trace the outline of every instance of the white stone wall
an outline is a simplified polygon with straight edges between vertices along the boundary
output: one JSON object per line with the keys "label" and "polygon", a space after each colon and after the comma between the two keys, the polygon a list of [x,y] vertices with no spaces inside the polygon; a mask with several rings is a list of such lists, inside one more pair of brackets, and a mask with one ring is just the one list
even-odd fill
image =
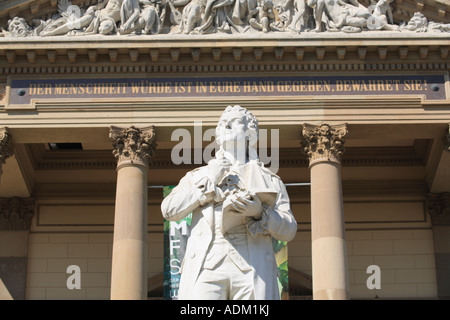
{"label": "white stone wall", "polygon": [[[36,233],[29,236],[28,270],[26,299],[109,299],[110,291],[112,245],[113,233]],[[149,234],[148,277],[155,276],[163,271],[163,233],[158,233]],[[78,265],[81,270],[81,289],[75,289],[69,290],[65,284],[71,274],[66,272],[69,265]]]}
{"label": "white stone wall", "polygon": [[[26,299],[108,299],[110,282],[112,243],[112,234],[91,234],[87,233],[79,234],[30,234],[29,244],[27,288]],[[66,280],[71,275],[66,272],[69,265],[78,265],[81,270],[81,289],[69,290],[66,285]]]}
{"label": "white stone wall", "polygon": [[[432,229],[422,230],[364,230],[352,231],[346,231],[350,295],[351,299],[369,299],[378,297],[382,299],[405,298],[437,298],[437,291]],[[289,266],[311,275],[312,271],[311,262],[311,233],[307,231],[298,233],[294,241],[290,243],[288,248],[289,256]],[[372,273],[367,273],[367,268],[371,265],[376,265],[380,267],[381,273],[381,289],[368,290],[366,283]]]}
{"label": "white stone wall", "polygon": [[[350,293],[352,298],[437,298],[437,292],[433,240],[433,235],[431,229],[423,230],[395,230],[351,231],[347,232],[347,239]],[[381,289],[368,290],[366,283],[367,279],[371,274],[366,273],[368,265],[376,265],[380,267],[381,275]]]}

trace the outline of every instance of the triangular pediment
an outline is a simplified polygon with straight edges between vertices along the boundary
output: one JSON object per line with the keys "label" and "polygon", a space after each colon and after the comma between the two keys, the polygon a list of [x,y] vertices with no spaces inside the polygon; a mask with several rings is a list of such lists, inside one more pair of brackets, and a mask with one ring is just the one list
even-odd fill
{"label": "triangular pediment", "polygon": [[[425,18],[428,30],[418,28],[417,32],[450,32],[450,0],[393,0],[383,7],[390,7],[391,15],[382,8],[380,15],[375,15],[374,8],[385,0],[359,0],[359,8],[355,6],[358,0],[299,0],[295,1],[275,0],[247,0],[233,1],[217,0],[213,1],[201,0],[174,0],[168,1],[128,0],[128,7],[134,2],[140,12],[140,18],[132,21],[133,10],[123,5],[124,0],[116,0],[116,12],[110,13],[95,25],[94,21],[99,18],[102,3],[114,2],[111,0],[19,0],[0,1],[0,36],[7,37],[13,35],[23,37],[25,32],[28,36],[45,35],[57,36],[84,33],[89,28],[93,34],[123,35],[128,34],[148,35],[161,34],[235,34],[252,32],[256,34],[285,32],[297,38],[301,32],[316,31],[318,22],[317,15],[322,16],[322,23],[327,25],[319,31],[341,31],[352,33],[369,30],[397,31],[398,27],[403,27],[418,13]],[[10,24],[13,19],[17,19],[15,27],[26,29],[26,31],[12,32]],[[237,4],[247,2],[251,3],[247,7],[254,7],[254,12],[248,12]],[[130,18],[128,29],[124,28],[126,18]],[[339,13],[333,13],[333,6],[338,6]],[[264,22],[266,16],[269,22],[266,27]],[[304,13],[301,18],[297,20],[303,9]],[[371,16],[365,13],[369,9]],[[328,2],[323,6],[319,3]],[[193,18],[195,12],[198,18]],[[312,3],[316,6],[307,6]],[[341,9],[345,5],[347,9]],[[117,18],[111,18],[114,14]]]}

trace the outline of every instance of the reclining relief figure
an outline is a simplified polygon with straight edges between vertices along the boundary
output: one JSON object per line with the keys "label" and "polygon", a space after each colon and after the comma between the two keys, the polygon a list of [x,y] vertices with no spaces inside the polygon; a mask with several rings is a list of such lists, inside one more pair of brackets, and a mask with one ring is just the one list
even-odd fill
{"label": "reclining relief figure", "polygon": [[314,8],[316,27],[313,31],[317,32],[330,31],[336,31],[340,30],[346,32],[361,32],[367,25],[367,20],[370,15],[369,11],[363,7],[353,5],[354,1],[349,5],[341,0],[338,1],[334,0],[308,0],[308,5]]}

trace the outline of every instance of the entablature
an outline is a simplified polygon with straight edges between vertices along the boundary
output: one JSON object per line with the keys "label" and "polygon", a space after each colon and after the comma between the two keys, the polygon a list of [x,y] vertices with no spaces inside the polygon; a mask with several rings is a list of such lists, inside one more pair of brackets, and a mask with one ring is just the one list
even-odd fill
{"label": "entablature", "polygon": [[193,72],[242,72],[301,71],[324,72],[335,71],[420,70],[429,71],[450,69],[449,55],[450,37],[444,33],[431,36],[416,35],[405,37],[401,34],[387,38],[383,32],[371,32],[369,38],[361,34],[307,34],[302,38],[289,36],[281,37],[241,37],[231,39],[214,35],[197,37],[188,40],[184,37],[144,36],[130,36],[125,39],[118,36],[101,36],[69,38],[65,37],[45,38],[37,38],[3,39],[0,43],[0,74],[55,73],[107,73],[174,72],[178,73]]}
{"label": "entablature", "polygon": [[44,73],[91,73],[184,72],[313,71],[439,70],[448,69],[448,53],[450,46],[449,0],[337,0],[313,0],[303,1],[259,0],[242,9],[239,1],[212,0],[205,3],[199,0],[161,0],[156,2],[124,0],[15,0],[0,2],[0,59],[1,74]]}

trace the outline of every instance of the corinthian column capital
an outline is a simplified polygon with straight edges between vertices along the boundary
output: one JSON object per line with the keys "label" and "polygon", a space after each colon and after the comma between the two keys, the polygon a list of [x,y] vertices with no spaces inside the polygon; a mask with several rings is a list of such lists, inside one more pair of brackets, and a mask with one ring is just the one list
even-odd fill
{"label": "corinthian column capital", "polygon": [[33,198],[22,198],[15,197],[11,198],[0,198],[0,230],[30,230],[31,222],[34,212],[35,206],[35,202]]}
{"label": "corinthian column capital", "polygon": [[303,139],[302,142],[302,147],[303,151],[308,157],[310,165],[318,161],[330,161],[340,163],[342,154],[344,153],[344,137],[347,132],[347,128],[346,124],[335,125],[333,126],[326,124],[315,125],[309,124],[304,124],[302,132]]}
{"label": "corinthian column capital", "polygon": [[13,152],[13,149],[11,139],[11,135],[10,137],[7,127],[2,127],[4,128],[0,128],[0,165],[5,162],[8,157],[12,156]]}
{"label": "corinthian column capital", "polygon": [[111,126],[109,136],[113,141],[113,154],[116,159],[118,166],[118,168],[126,164],[132,164],[148,166],[150,157],[153,156],[156,148],[155,135],[155,131],[153,126],[142,128],[137,128],[133,126],[129,128],[123,128]]}
{"label": "corinthian column capital", "polygon": [[449,226],[450,224],[450,193],[443,193],[439,194],[428,194],[426,199],[427,209],[431,217],[431,221],[434,226],[438,225],[442,225]]}

